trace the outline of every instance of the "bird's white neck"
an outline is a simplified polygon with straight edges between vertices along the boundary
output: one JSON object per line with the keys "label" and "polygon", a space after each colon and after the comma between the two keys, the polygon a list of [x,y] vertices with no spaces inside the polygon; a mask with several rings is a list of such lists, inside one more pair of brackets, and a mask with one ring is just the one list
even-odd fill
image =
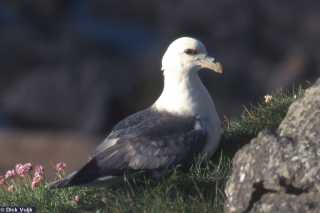
{"label": "bird's white neck", "polygon": [[160,111],[165,111],[176,114],[189,115],[201,114],[201,111],[206,110],[212,102],[211,98],[208,93],[206,89],[202,83],[197,73],[198,72],[179,72],[175,71],[169,72],[172,70],[164,70],[164,87],[162,93],[153,106]]}

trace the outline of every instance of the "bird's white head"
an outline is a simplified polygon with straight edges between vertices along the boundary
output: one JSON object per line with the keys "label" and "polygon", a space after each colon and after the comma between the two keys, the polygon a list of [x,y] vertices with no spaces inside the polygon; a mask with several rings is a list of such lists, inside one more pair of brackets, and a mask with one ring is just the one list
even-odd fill
{"label": "bird's white head", "polygon": [[206,48],[202,42],[196,39],[188,37],[181,37],[172,42],[167,49],[162,59],[162,69],[165,75],[174,72],[181,72],[176,74],[188,74],[192,72],[197,71],[203,68],[209,69],[222,74],[222,67],[219,62],[215,62],[214,58],[208,56]]}
{"label": "bird's white head", "polygon": [[158,100],[154,103],[154,107],[159,111],[164,111],[179,114],[196,115],[194,114],[204,115],[214,109],[214,105],[209,94],[197,74],[198,70],[205,68],[212,70],[219,73],[222,73],[222,67],[220,63],[215,61],[215,59],[207,55],[207,51],[203,43],[196,39],[188,37],[183,37],[174,41],[170,44],[163,57],[162,62],[162,68],[164,76],[164,88]]}

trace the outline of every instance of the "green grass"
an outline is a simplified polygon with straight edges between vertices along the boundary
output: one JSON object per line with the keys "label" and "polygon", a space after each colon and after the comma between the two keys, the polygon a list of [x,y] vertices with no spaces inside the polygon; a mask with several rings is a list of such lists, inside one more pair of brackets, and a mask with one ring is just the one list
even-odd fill
{"label": "green grass", "polygon": [[262,102],[254,106],[248,107],[250,108],[245,107],[241,116],[240,119],[230,120],[226,120],[226,137],[240,136],[251,137],[255,136],[259,132],[264,129],[269,129],[273,130],[276,129],[286,114],[289,106],[294,100],[302,96],[305,90],[300,87],[291,91],[279,91],[272,94],[272,100],[268,103]]}
{"label": "green grass", "polygon": [[271,94],[272,98],[270,102],[265,103],[262,96],[260,103],[246,107],[242,107],[244,108],[240,118],[230,120],[225,118],[225,131],[221,142],[222,148],[227,154],[232,156],[239,148],[246,144],[261,131],[267,129],[273,131],[275,131],[285,116],[287,112],[288,108],[292,102],[299,98],[304,94],[304,89],[300,87],[292,89],[291,91],[286,91],[280,90]]}
{"label": "green grass", "polygon": [[[190,169],[188,173],[177,170],[166,179],[159,183],[146,179],[133,180],[107,189],[86,187],[77,187],[55,190],[48,190],[43,186],[32,191],[29,185],[20,184],[16,192],[10,193],[0,189],[0,200],[1,205],[22,206],[34,206],[41,212],[77,212],[81,211],[86,212],[200,212],[222,212],[224,196],[223,189],[230,166],[230,161],[220,152],[214,161],[210,161],[202,163],[195,163]],[[77,204],[72,201],[75,195],[79,195],[81,201]]]}
{"label": "green grass", "polygon": [[[260,131],[264,129],[276,129],[286,113],[289,105],[303,94],[303,89],[299,88],[290,92],[278,92],[272,95],[273,97],[270,103],[264,103],[263,101],[259,104],[245,108],[243,113],[239,119],[230,120],[226,120],[225,125],[225,130],[222,141],[222,145],[211,161],[206,162],[198,161],[190,168],[189,172],[176,171],[166,179],[159,182],[154,182],[150,180],[141,178],[135,179],[116,186],[105,188],[81,187],[77,187],[55,190],[49,190],[42,186],[33,191],[28,184],[20,183],[17,191],[10,193],[0,188],[0,205],[19,206],[35,206],[39,212],[112,212],[116,213],[125,212],[209,212],[215,212],[219,213],[223,212],[224,194],[223,190],[230,170],[231,159],[235,151],[242,145],[249,142]],[[80,202],[77,204],[71,200],[77,195],[80,197]]]}

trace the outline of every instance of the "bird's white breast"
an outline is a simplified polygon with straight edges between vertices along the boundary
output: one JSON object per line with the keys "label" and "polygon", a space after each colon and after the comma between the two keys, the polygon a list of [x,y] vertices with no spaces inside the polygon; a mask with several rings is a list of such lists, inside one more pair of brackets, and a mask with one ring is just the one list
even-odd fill
{"label": "bird's white breast", "polygon": [[203,151],[209,157],[213,154],[216,149],[218,145],[221,133],[221,126],[219,118],[216,111],[215,106],[208,92],[197,75],[193,75],[191,76],[182,77],[179,80],[172,78],[165,79],[165,83],[163,91],[161,95],[155,103],[154,106],[157,110],[161,111],[165,111],[173,113],[180,115],[186,115],[199,116],[201,121],[204,125],[208,133],[207,143]]}

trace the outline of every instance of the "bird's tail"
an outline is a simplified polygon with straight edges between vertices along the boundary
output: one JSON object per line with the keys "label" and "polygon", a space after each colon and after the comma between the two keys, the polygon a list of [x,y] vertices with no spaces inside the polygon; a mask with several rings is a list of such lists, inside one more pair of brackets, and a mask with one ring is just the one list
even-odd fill
{"label": "bird's tail", "polygon": [[47,186],[49,189],[62,188],[72,186],[70,183],[72,179],[72,177],[77,173],[75,172],[72,173],[63,179],[57,180],[52,182],[47,185]]}
{"label": "bird's tail", "polygon": [[61,180],[54,181],[47,186],[50,188],[60,188],[74,186],[85,185],[95,180],[99,177],[100,177],[100,171],[95,158],[93,158],[84,166],[78,171],[72,173],[68,175],[68,176]]}
{"label": "bird's tail", "polygon": [[[124,183],[124,178],[121,176],[106,176],[93,180],[92,182],[84,184],[79,184],[77,185],[94,186],[113,186],[119,184]],[[61,180],[54,181],[48,184],[47,187],[50,189],[54,189],[63,188],[67,187],[76,186],[76,184],[73,184],[71,180],[72,180],[72,176],[76,173],[75,172],[73,173],[67,177]]]}
{"label": "bird's tail", "polygon": [[110,172],[108,176],[106,173],[102,174],[101,173],[96,160],[97,159],[93,158],[84,166],[78,171],[76,171],[70,174],[63,179],[54,181],[48,184],[47,187],[50,189],[63,188],[67,187],[84,185],[89,186],[108,186],[115,185],[123,183],[125,177],[121,176],[112,176]]}

